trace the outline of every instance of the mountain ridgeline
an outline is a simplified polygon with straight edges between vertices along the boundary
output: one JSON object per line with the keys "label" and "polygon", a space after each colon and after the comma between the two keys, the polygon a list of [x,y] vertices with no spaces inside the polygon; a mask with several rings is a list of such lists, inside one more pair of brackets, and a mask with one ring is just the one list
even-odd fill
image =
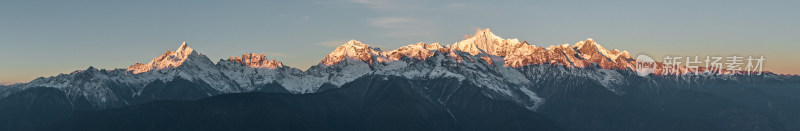
{"label": "mountain ridgeline", "polygon": [[654,74],[643,76],[637,75],[635,61],[627,51],[608,50],[591,38],[574,44],[540,47],[515,39],[503,39],[486,28],[461,41],[448,45],[417,43],[389,51],[383,51],[355,40],[348,41],[323,58],[321,62],[305,71],[284,65],[279,60],[270,60],[263,54],[245,54],[214,63],[206,56],[184,43],[175,51],[168,51],[147,63],[137,63],[126,69],[105,70],[91,67],[66,74],[35,79],[31,82],[0,87],[0,130],[16,131],[23,130],[549,130],[583,131],[588,130],[719,131],[800,131],[800,77],[781,75],[766,72],[761,75],[688,74],[685,67],[678,68],[683,74],[661,74],[659,67]]}

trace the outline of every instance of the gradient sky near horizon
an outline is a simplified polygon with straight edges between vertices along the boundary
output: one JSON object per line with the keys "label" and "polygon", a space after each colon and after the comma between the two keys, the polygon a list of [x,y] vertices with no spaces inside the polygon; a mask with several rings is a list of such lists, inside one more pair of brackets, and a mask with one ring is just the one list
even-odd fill
{"label": "gradient sky near horizon", "polygon": [[215,61],[247,53],[266,53],[268,58],[283,61],[286,65],[303,69],[316,64],[328,53],[348,40],[355,39],[388,51],[416,42],[451,44],[474,32],[478,28],[491,28],[494,33],[504,38],[518,38],[538,46],[571,44],[591,37],[609,49],[629,50],[634,55],[645,54],[658,58],[668,55],[693,56],[763,56],[767,59],[764,63],[765,70],[781,73],[800,74],[800,45],[797,40],[800,35],[800,2],[793,0],[780,1],[764,0],[669,0],[659,1],[647,0],[603,1],[538,1],[525,0],[505,1],[469,0],[438,1],[420,0],[334,0],[238,1],[183,0],[89,1],[0,1],[0,83],[29,81],[40,76],[49,76],[85,69],[90,66],[107,69],[125,68],[137,62],[145,63],[167,50],[174,50],[185,40],[192,47]]}

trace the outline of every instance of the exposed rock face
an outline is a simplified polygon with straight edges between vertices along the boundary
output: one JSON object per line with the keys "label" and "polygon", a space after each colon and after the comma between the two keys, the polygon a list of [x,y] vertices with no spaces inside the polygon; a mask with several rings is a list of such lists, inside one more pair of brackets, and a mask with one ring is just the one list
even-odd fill
{"label": "exposed rock face", "polygon": [[237,56],[232,56],[227,60],[242,64],[249,67],[256,68],[272,68],[270,69],[282,68],[283,66],[282,62],[275,60],[268,60],[265,54],[264,53],[258,54],[253,53],[249,53],[247,54],[243,54],[241,57]]}

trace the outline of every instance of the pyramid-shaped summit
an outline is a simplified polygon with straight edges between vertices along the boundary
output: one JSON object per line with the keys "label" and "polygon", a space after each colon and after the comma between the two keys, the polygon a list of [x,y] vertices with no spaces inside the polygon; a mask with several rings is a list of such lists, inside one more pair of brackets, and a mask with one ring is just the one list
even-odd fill
{"label": "pyramid-shaped summit", "polygon": [[373,56],[379,55],[380,51],[381,50],[373,48],[368,45],[356,40],[351,40],[336,48],[335,50],[324,57],[320,64],[327,65],[333,65],[338,63],[346,59],[356,59],[367,62],[371,63],[373,59]]}
{"label": "pyramid-shaped summit", "polygon": [[207,57],[199,53],[190,47],[188,46],[187,42],[184,41],[180,47],[177,50],[173,51],[168,50],[160,56],[157,57],[148,63],[144,64],[140,63],[137,63],[129,67],[127,70],[135,74],[146,72],[153,70],[157,70],[175,68],[181,66],[189,60],[194,57],[201,59],[203,58],[208,59]]}

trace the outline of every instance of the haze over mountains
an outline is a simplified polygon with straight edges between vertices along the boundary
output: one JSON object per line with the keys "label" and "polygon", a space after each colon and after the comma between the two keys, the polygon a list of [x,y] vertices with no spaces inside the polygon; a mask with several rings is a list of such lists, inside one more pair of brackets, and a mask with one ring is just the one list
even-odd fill
{"label": "haze over mountains", "polygon": [[[685,74],[690,69],[680,68],[684,73],[673,75],[655,73],[647,76],[639,76],[635,71],[635,60],[628,51],[608,50],[592,39],[581,41],[573,45],[569,44],[541,47],[514,39],[503,39],[486,28],[459,42],[449,45],[417,43],[386,52],[355,40],[348,41],[324,57],[319,64],[303,71],[261,54],[250,53],[221,60],[216,63],[184,42],[177,50],[166,52],[147,63],[136,63],[126,69],[105,70],[92,67],[67,74],[38,78],[28,83],[0,87],[0,115],[7,116],[0,119],[0,130],[64,129],[79,130],[180,130],[285,129],[312,130],[388,130],[411,129],[434,130],[473,130],[496,129],[523,130],[535,129],[544,130],[800,130],[800,95],[800,78],[766,73],[762,75]],[[221,121],[247,121],[241,123]]]}

